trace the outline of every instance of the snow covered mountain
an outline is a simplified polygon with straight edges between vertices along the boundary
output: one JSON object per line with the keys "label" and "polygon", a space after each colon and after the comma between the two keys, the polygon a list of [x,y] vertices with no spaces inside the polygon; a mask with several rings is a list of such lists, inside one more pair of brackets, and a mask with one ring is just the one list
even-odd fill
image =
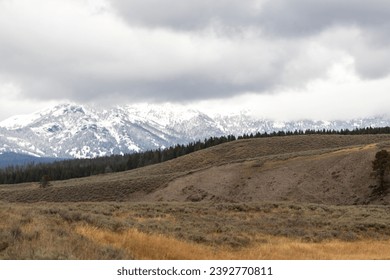
{"label": "snow covered mountain", "polygon": [[245,133],[268,132],[283,130],[288,131],[311,129],[352,129],[356,127],[377,127],[390,125],[390,120],[383,117],[345,121],[318,121],[280,122],[254,118],[248,113],[242,113],[226,116],[212,116],[197,110],[192,110],[171,105],[150,105],[144,104],[129,106],[120,106],[107,110],[102,110],[74,104],[63,104],[28,115],[16,116],[0,122],[0,154],[9,153],[25,154],[37,157],[72,158],[90,158],[98,156],[136,152],[167,147],[177,144],[183,144],[212,136],[231,135],[241,135]]}

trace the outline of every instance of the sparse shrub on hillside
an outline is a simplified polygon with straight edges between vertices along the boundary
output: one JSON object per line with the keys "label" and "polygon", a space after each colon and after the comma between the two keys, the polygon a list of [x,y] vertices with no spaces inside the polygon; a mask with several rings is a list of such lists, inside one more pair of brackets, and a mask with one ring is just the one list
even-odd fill
{"label": "sparse shrub on hillside", "polygon": [[42,177],[39,184],[40,184],[40,187],[43,188],[49,187],[51,185],[50,182],[51,179],[50,178],[48,175],[46,175],[42,176]]}

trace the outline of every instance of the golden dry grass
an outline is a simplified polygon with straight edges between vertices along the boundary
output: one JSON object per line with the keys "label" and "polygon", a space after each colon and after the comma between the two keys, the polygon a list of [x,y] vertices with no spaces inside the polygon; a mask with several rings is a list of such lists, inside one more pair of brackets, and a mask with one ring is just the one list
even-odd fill
{"label": "golden dry grass", "polygon": [[89,226],[84,225],[76,228],[76,232],[98,244],[104,244],[112,246],[116,248],[124,250],[133,255],[135,259],[145,260],[162,259],[166,260],[193,259],[214,259],[213,249],[209,246],[197,244],[192,244],[188,242],[177,240],[174,238],[161,235],[143,233],[135,229],[131,229],[120,233],[104,230]]}
{"label": "golden dry grass", "polygon": [[240,249],[233,249],[229,247],[215,247],[197,244],[183,241],[161,235],[151,234],[146,234],[133,229],[119,233],[84,225],[77,227],[76,231],[83,236],[96,243],[109,245],[119,249],[125,250],[128,254],[132,254],[136,259],[151,260],[178,260],[176,259],[188,260],[201,259],[205,260],[216,259],[248,259],[259,260],[263,259],[270,260],[357,260],[390,259],[390,241],[385,241],[365,240],[352,242],[348,242],[336,240],[318,243],[309,243],[287,238],[268,236],[262,236],[263,242],[251,244],[248,248]]}
{"label": "golden dry grass", "polygon": [[265,244],[258,244],[252,248],[241,250],[238,255],[238,259],[265,259],[288,260],[362,260],[385,259],[390,259],[390,241],[364,240],[349,242],[337,240],[327,241],[316,243],[310,243],[284,238],[279,238],[271,237],[269,243]]}
{"label": "golden dry grass", "polygon": [[267,203],[245,204],[160,203],[137,204],[121,203],[76,203],[60,204],[56,203],[12,204],[0,202],[0,259],[390,259],[390,239],[389,208],[385,206],[330,206],[310,204]]}

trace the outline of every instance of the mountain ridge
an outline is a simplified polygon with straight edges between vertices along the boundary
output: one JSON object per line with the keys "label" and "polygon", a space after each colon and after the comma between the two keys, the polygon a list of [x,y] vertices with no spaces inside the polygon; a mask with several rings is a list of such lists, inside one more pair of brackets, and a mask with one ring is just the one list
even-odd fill
{"label": "mountain ridge", "polygon": [[34,113],[29,115],[15,116],[0,122],[0,153],[9,153],[24,154],[36,157],[67,158],[90,158],[109,155],[130,153],[156,149],[161,149],[178,144],[186,144],[190,142],[225,135],[240,135],[260,132],[289,131],[312,129],[317,130],[322,129],[333,130],[388,126],[390,121],[384,117],[379,117],[356,119],[345,121],[338,120],[330,121],[316,121],[312,120],[290,121],[283,122],[253,117],[249,112],[241,112],[237,114],[223,115],[211,115],[198,110],[168,104],[158,105],[142,104],[117,106],[110,109],[100,109],[78,104],[67,103],[57,105]]}

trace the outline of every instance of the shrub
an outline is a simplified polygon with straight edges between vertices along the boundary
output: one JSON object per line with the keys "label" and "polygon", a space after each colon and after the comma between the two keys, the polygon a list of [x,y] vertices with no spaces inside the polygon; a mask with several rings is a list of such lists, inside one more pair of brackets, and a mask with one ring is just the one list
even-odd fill
{"label": "shrub", "polygon": [[48,175],[44,175],[44,177],[43,175],[40,181],[40,187],[43,188],[49,187],[51,185],[50,182],[51,179],[50,178]]}

